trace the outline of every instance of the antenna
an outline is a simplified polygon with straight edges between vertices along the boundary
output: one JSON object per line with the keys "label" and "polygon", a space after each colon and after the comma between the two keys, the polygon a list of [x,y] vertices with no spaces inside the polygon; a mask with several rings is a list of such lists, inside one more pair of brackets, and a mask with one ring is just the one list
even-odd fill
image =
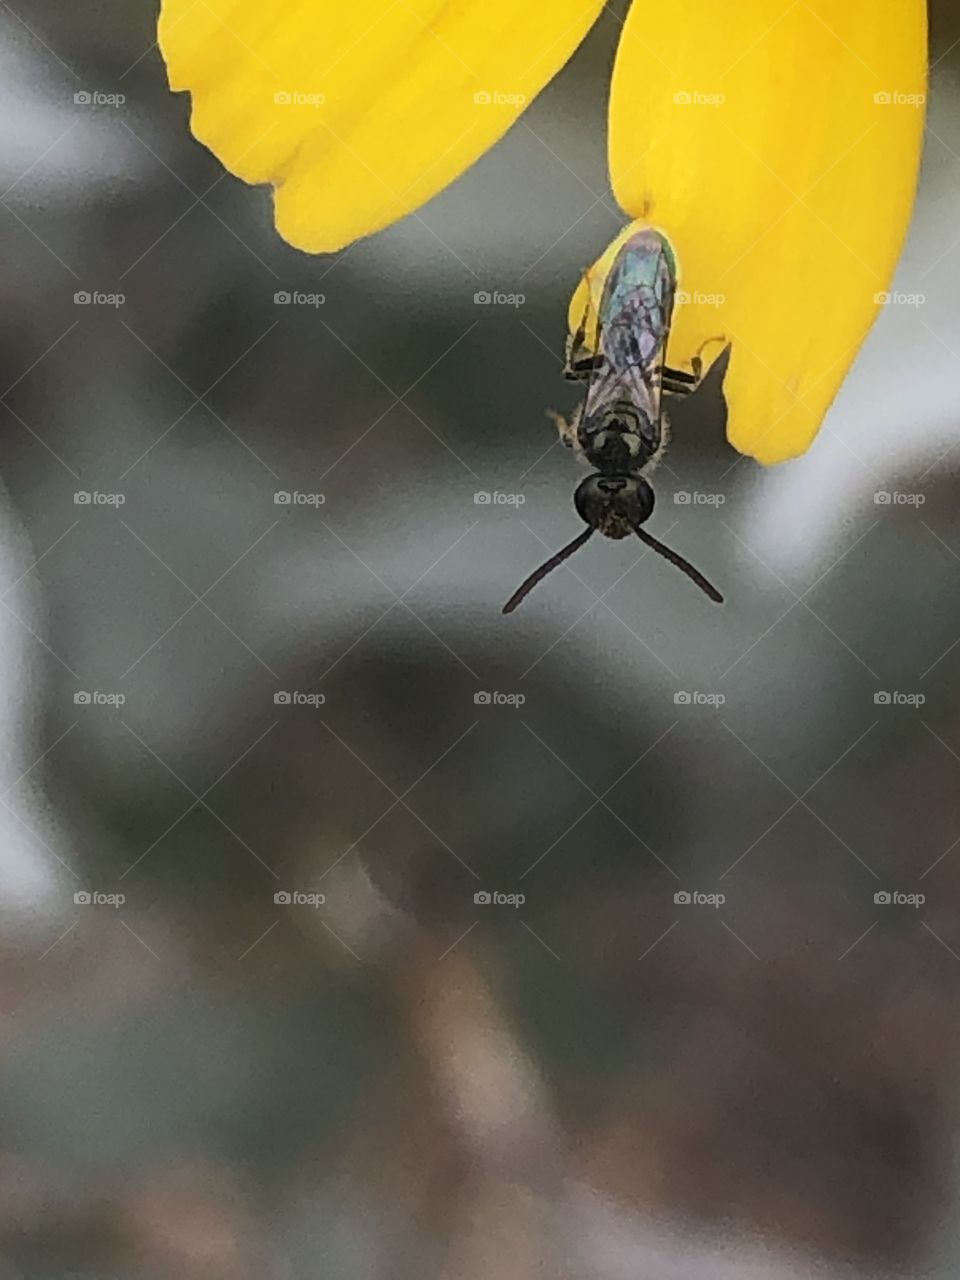
{"label": "antenna", "polygon": [[566,546],[552,556],[526,579],[503,607],[502,612],[505,615],[513,612],[535,586],[557,567],[582,547],[595,531],[592,527],[588,527]]}
{"label": "antenna", "polygon": [[634,530],[638,537],[648,546],[657,552],[683,572],[699,586],[710,599],[717,603],[723,603],[723,596],[698,570],[679,554],[648,533],[639,526],[634,526]]}

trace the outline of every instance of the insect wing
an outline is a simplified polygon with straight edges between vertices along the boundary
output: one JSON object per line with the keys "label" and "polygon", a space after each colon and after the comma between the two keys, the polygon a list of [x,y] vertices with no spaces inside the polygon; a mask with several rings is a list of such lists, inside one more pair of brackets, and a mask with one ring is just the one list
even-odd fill
{"label": "insect wing", "polygon": [[659,435],[661,380],[676,290],[676,261],[668,241],[650,228],[638,232],[621,247],[605,283],[599,314],[597,349],[603,352],[603,365],[589,382],[584,418],[591,420],[607,406],[626,399],[643,411]]}

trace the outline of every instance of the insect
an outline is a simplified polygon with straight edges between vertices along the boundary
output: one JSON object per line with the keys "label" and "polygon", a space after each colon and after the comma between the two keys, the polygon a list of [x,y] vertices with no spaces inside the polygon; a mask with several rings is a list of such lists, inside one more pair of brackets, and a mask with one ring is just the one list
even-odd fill
{"label": "insect", "polygon": [[586,346],[586,316],[567,342],[565,377],[586,384],[586,395],[569,422],[554,414],[564,444],[576,450],[595,471],[574,490],[574,507],[588,527],[531,574],[504,605],[503,614],[511,613],[540,581],[582,547],[595,532],[619,540],[633,533],[692,579],[714,601],[722,604],[723,596],[694,566],[641,527],[653,513],[654,491],[642,472],[650,472],[664,450],[667,423],[661,394],[682,395],[697,389],[703,373],[699,356],[692,361],[693,374],[666,367],[666,350],[677,285],[677,263],[669,240],[653,228],[643,228],[626,239],[618,251],[603,288],[592,350]]}

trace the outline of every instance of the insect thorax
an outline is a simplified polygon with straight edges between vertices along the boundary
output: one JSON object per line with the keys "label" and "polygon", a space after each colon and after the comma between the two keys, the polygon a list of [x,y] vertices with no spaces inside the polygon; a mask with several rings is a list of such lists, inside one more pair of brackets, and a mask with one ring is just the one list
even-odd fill
{"label": "insect thorax", "polygon": [[606,408],[591,419],[581,422],[578,433],[581,450],[591,465],[604,474],[635,474],[647,465],[656,453],[660,443],[659,425],[652,424],[642,409],[627,401]]}

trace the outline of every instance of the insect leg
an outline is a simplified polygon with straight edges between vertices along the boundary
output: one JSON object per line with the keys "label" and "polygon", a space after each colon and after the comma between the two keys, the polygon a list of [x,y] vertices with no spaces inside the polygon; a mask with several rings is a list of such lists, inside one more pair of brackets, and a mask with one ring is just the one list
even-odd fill
{"label": "insect leg", "polygon": [[560,440],[566,447],[571,448],[577,447],[577,427],[576,414],[573,421],[569,421],[561,414],[553,410],[547,410],[547,416],[554,422],[557,427]]}
{"label": "insect leg", "polygon": [[[590,382],[594,374],[604,367],[605,361],[601,348],[601,318],[597,308],[594,340],[592,348],[586,346],[587,327],[592,301],[588,273],[584,272],[583,280],[587,287],[587,299],[577,331],[568,333],[565,352],[564,376],[569,380]],[[588,355],[580,355],[585,349]]]}
{"label": "insect leg", "polygon": [[693,393],[697,389],[696,385],[684,383],[675,384],[670,380],[665,377],[662,382],[662,389],[665,394],[672,396],[687,396]]}
{"label": "insect leg", "polygon": [[567,380],[576,381],[587,381],[591,375],[604,367],[605,359],[602,355],[595,355],[578,360],[569,362],[564,370],[564,376]]}
{"label": "insect leg", "polygon": [[665,392],[672,395],[689,395],[697,390],[702,380],[703,374],[702,359],[698,353],[692,357],[691,362],[692,373],[664,366],[662,370],[662,387]]}
{"label": "insect leg", "polygon": [[[694,374],[689,374],[681,370],[676,370],[664,365],[663,372],[663,376],[665,380],[688,385],[696,385],[700,379],[700,374],[695,367]],[[699,358],[694,357],[695,365],[700,365]]]}

